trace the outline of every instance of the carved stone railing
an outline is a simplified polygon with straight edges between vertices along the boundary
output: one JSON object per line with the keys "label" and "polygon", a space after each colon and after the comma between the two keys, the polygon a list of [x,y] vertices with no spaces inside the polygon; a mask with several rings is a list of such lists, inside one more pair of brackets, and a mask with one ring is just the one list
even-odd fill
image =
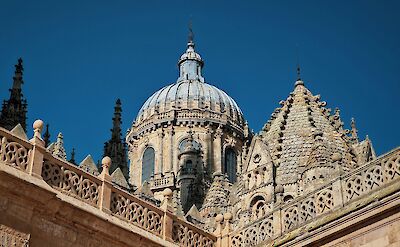
{"label": "carved stone railing", "polygon": [[160,236],[162,234],[163,222],[163,217],[164,213],[161,209],[154,206],[127,193],[116,188],[112,188],[111,197],[111,206],[110,208],[111,214],[129,222],[153,233]]}
{"label": "carved stone railing", "polygon": [[172,204],[172,191],[169,189],[168,195],[166,195],[161,207],[157,207],[141,199],[118,188],[113,186],[111,177],[109,173],[109,168],[111,164],[111,159],[107,157],[103,158],[103,168],[102,173],[97,177],[68,162],[55,157],[44,148],[44,142],[41,136],[41,131],[44,124],[40,119],[34,122],[34,136],[29,142],[21,139],[5,129],[0,128],[1,147],[0,148],[0,166],[4,165],[12,167],[27,173],[37,178],[42,179],[53,189],[68,196],[72,197],[100,210],[105,213],[118,218],[144,230],[162,239],[181,246],[193,247],[196,246],[214,246],[218,238],[174,215]]}
{"label": "carved stone railing", "polygon": [[156,176],[150,180],[150,188],[153,190],[170,187],[173,187],[175,184],[175,175],[172,173],[167,173],[167,174],[156,177]]}
{"label": "carved stone railing", "polygon": [[399,179],[400,175],[400,149],[396,149],[392,151],[360,168],[349,174],[342,177],[343,183],[343,191],[344,203],[348,203],[354,200],[363,195],[373,192],[382,187],[393,182],[394,181]]}
{"label": "carved stone railing", "polygon": [[199,247],[197,246],[206,247],[213,247],[216,242],[216,237],[209,233],[204,232],[195,226],[185,221],[179,219],[173,216],[174,220],[173,221],[173,226],[172,235],[173,241],[181,246],[190,247]]}
{"label": "carved stone railing", "polygon": [[44,161],[42,171],[42,177],[45,182],[55,189],[56,189],[71,196],[84,201],[98,208],[98,204],[100,187],[102,183],[100,179],[67,162],[59,159],[53,156],[49,153],[44,153]]}
{"label": "carved stone railing", "polygon": [[[262,244],[264,242],[274,240],[285,235],[289,236],[291,232],[305,226],[312,221],[321,224],[325,224],[341,216],[341,214],[336,213],[335,217],[329,217],[325,220],[315,221],[334,211],[336,212],[340,211],[344,214],[346,211],[343,210],[346,206],[391,185],[400,183],[400,148],[398,148],[380,157],[349,173],[336,178],[331,182],[316,190],[285,205],[280,204],[269,214],[229,234],[229,246],[254,246]],[[386,196],[383,193],[379,196]],[[318,227],[314,223],[314,227]]]}
{"label": "carved stone railing", "polygon": [[31,154],[33,147],[33,145],[27,141],[24,140],[13,135],[5,129],[0,128],[0,161],[10,166],[26,171],[31,158]]}

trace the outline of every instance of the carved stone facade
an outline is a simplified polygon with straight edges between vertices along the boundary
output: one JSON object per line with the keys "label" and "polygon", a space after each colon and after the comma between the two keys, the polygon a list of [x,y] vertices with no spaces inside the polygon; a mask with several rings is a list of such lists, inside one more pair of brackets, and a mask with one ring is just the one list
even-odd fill
{"label": "carved stone facade", "polygon": [[[163,189],[168,188],[179,191],[182,205],[186,213],[194,203],[200,209],[206,193],[212,182],[212,173],[217,172],[230,173],[233,181],[241,171],[243,148],[251,137],[241,111],[234,100],[223,91],[205,82],[201,72],[204,63],[199,54],[195,52],[193,40],[189,40],[186,51],[181,57],[178,63],[180,70],[178,81],[161,89],[152,95],[144,104],[139,113],[126,138],[129,146],[130,172],[130,182],[135,186],[140,188],[147,179],[156,198]],[[150,148],[154,155],[154,159],[144,159],[145,153]],[[228,165],[226,154],[231,159]]]}

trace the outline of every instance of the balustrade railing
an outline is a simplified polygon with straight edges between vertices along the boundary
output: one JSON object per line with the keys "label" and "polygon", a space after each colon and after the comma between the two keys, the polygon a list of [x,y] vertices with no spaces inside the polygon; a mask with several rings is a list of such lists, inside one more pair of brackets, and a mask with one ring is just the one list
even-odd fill
{"label": "balustrade railing", "polygon": [[160,236],[162,234],[163,222],[162,222],[164,213],[161,209],[154,206],[146,202],[139,199],[132,195],[120,190],[116,188],[112,188],[111,197],[111,204],[110,208],[111,214],[116,216],[131,223]]}
{"label": "balustrade railing", "polygon": [[[190,247],[195,246],[213,246],[216,241],[216,237],[175,216],[172,211],[172,206],[171,195],[159,208],[153,205],[112,185],[112,181],[109,172],[109,167],[111,163],[110,158],[106,157],[103,160],[103,169],[101,174],[97,177],[68,162],[55,157],[44,148],[44,143],[41,137],[41,132],[43,125],[43,121],[39,120],[34,123],[35,135],[29,142],[18,137],[6,130],[0,127],[0,136],[1,140],[0,153],[0,165],[4,165],[9,166],[43,179],[50,187],[62,193],[84,202],[91,206],[95,207],[104,212],[118,218],[147,231],[167,241],[173,242],[178,245]],[[166,183],[171,182],[167,179],[159,182]]]}
{"label": "balustrade railing", "polygon": [[33,146],[32,144],[13,135],[5,129],[0,128],[0,161],[10,166],[26,171],[30,160]]}
{"label": "balustrade railing", "polygon": [[98,208],[98,204],[100,189],[102,183],[100,179],[65,161],[59,159],[53,156],[49,153],[45,153],[44,158],[42,170],[42,177],[44,181],[52,187],[62,192],[78,199],[86,202]]}
{"label": "balustrade railing", "polygon": [[355,202],[365,196],[369,195],[378,190],[396,183],[400,183],[400,148],[398,148],[380,157],[349,173],[339,177],[315,191],[284,205],[279,205],[268,214],[256,221],[230,233],[230,246],[255,246],[269,240],[275,239],[300,227],[305,225],[321,216],[333,211],[338,210],[350,203]]}
{"label": "balustrade railing", "polygon": [[188,247],[212,247],[216,241],[216,237],[209,233],[204,232],[195,226],[185,221],[180,220],[176,216],[172,216],[173,218],[173,226],[172,237],[173,241],[181,246]]}

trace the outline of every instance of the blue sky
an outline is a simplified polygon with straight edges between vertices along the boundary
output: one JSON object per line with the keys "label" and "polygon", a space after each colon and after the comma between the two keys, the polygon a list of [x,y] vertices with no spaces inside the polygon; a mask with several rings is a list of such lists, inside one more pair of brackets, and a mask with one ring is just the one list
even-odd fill
{"label": "blue sky", "polygon": [[224,90],[237,101],[251,126],[257,133],[281,100],[286,98],[293,89],[298,52],[302,71],[302,77],[307,87],[315,94],[320,94],[332,109],[339,106],[344,124],[349,127],[350,118],[355,117],[360,136],[369,135],[379,155],[399,145],[400,141],[399,121],[400,63],[400,1],[116,1],[4,1],[0,2],[0,99],[8,98],[8,89],[11,85],[14,67],[18,57],[23,57],[25,69],[23,91],[28,101],[28,125],[39,117],[49,123],[53,141],[60,130],[63,134],[67,153],[75,146],[78,162],[91,153],[95,160],[101,159],[103,144],[110,136],[114,101],[121,97],[123,110],[123,130],[128,128],[145,100],[156,90],[177,80],[177,59],[185,51],[188,21],[192,17],[197,50],[205,60],[204,76],[207,82]]}

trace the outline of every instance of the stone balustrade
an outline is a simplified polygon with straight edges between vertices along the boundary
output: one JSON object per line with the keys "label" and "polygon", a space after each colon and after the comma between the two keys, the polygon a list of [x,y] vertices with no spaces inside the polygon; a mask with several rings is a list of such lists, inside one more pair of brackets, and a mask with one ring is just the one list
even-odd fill
{"label": "stone balustrade", "polygon": [[114,186],[113,186],[109,170],[111,163],[111,159],[107,157],[103,158],[102,164],[103,168],[102,173],[97,177],[68,162],[55,157],[46,150],[41,135],[43,124],[42,120],[37,120],[34,125],[34,137],[29,141],[24,140],[14,135],[10,132],[0,127],[0,136],[1,140],[0,153],[0,165],[7,165],[44,180],[49,186],[58,191],[90,205],[104,212],[145,230],[163,239],[181,246],[213,246],[217,239],[214,235],[206,232],[178,217],[173,214],[171,197],[172,193],[165,197],[162,207],[157,207],[145,201]]}
{"label": "stone balustrade", "polygon": [[[229,234],[230,240],[230,246],[255,246],[267,241],[275,240],[282,236],[296,236],[296,234],[289,234],[293,231],[299,230],[302,226],[307,226],[308,223],[313,222],[313,226],[308,229],[314,228],[334,220],[361,205],[356,202],[359,200],[365,200],[365,197],[371,196],[371,200],[375,200],[386,195],[382,190],[395,184],[400,185],[400,147],[382,156],[347,174],[342,175],[329,183],[306,195],[288,203],[275,205],[272,212],[252,223],[234,231]],[[329,216],[332,211],[337,213],[333,216],[324,218],[324,216]],[[400,191],[400,186],[394,188]],[[386,193],[393,193],[389,189]]]}
{"label": "stone balustrade", "polygon": [[5,130],[0,128],[0,142],[1,140],[0,149],[0,161],[7,165],[20,169],[24,171],[27,171],[31,156],[32,148],[33,150],[33,145],[29,142],[13,135],[9,132]]}

